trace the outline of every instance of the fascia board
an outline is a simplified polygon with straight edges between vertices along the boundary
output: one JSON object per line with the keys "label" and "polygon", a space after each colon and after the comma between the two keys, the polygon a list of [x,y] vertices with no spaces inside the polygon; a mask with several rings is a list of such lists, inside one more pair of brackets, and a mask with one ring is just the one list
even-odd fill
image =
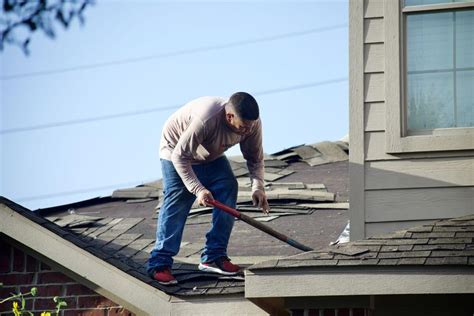
{"label": "fascia board", "polygon": [[282,297],[340,296],[367,295],[392,295],[415,294],[460,294],[465,293],[474,294],[474,269],[470,267],[456,267],[407,267],[393,268],[367,267],[357,269],[353,268],[347,269],[313,269],[280,271],[260,271],[256,272],[246,271],[245,282],[245,295],[247,299],[259,298]]}

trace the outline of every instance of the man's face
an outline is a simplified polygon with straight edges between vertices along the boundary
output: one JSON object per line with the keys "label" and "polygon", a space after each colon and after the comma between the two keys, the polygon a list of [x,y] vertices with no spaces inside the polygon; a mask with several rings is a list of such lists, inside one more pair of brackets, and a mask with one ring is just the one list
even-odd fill
{"label": "man's face", "polygon": [[241,119],[240,117],[233,113],[227,113],[226,116],[226,121],[233,131],[240,135],[245,136],[249,134],[250,134],[256,121],[246,120]]}

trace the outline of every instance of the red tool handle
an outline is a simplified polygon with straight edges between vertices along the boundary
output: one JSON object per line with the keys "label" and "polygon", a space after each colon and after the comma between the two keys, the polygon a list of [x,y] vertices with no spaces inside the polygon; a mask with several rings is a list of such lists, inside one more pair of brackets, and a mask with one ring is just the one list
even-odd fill
{"label": "red tool handle", "polygon": [[295,240],[290,238],[283,234],[260,222],[255,220],[247,215],[243,214],[236,209],[230,207],[216,200],[207,200],[206,202],[237,218],[262,231],[298,249],[305,251],[309,251],[313,250],[313,249],[300,243]]}

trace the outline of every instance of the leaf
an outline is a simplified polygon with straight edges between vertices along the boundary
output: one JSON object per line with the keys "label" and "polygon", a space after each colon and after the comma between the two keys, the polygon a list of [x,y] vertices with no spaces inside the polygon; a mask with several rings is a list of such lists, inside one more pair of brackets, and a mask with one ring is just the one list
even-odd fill
{"label": "leaf", "polygon": [[21,298],[22,302],[22,305],[21,310],[24,310],[25,309],[26,301],[22,296],[22,300]]}
{"label": "leaf", "polygon": [[3,0],[3,11],[7,12],[11,11],[14,7],[10,2],[9,0]]}
{"label": "leaf", "polygon": [[[37,291],[38,291],[36,287],[33,287],[30,292],[31,292],[32,297],[33,296],[36,296],[37,295]],[[29,42],[30,39],[26,40]]]}
{"label": "leaf", "polygon": [[23,23],[27,25],[30,31],[33,32],[37,29],[37,25],[36,24],[33,20],[29,19],[23,22]]}
{"label": "leaf", "polygon": [[58,10],[56,14],[56,18],[66,29],[69,25],[69,22],[66,20],[62,11],[63,10]]}

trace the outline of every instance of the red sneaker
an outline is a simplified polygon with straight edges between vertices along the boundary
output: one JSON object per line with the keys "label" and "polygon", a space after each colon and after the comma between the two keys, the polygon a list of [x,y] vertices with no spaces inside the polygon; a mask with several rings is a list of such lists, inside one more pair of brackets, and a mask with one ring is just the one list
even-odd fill
{"label": "red sneaker", "polygon": [[219,258],[213,262],[204,262],[200,263],[198,267],[200,271],[219,273],[219,274],[228,275],[233,275],[237,274],[240,270],[241,268],[237,265],[231,263],[229,258],[225,257],[221,257]]}
{"label": "red sneaker", "polygon": [[160,270],[156,270],[153,274],[153,278],[161,284],[166,285],[178,284],[177,283],[177,281],[175,277],[173,276],[169,267],[166,267]]}

